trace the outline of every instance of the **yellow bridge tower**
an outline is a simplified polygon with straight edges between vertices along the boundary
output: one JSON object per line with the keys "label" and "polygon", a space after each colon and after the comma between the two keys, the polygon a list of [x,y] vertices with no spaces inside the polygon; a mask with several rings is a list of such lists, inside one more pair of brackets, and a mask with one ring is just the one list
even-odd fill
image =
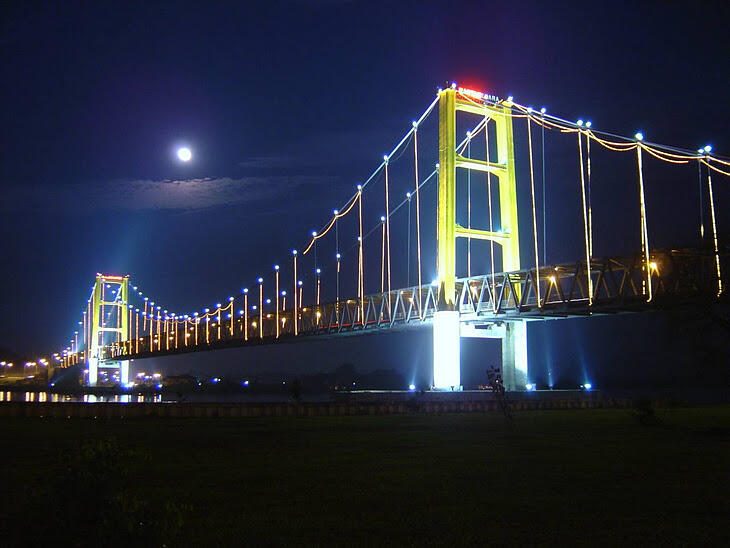
{"label": "yellow bridge tower", "polygon": [[[433,385],[437,389],[459,389],[461,385],[460,376],[460,347],[461,330],[456,291],[456,237],[493,241],[502,247],[502,271],[507,272],[520,270],[520,250],[511,101],[497,101],[493,103],[475,99],[472,93],[452,87],[439,91],[439,171],[437,223],[439,304],[433,320],[434,354]],[[467,169],[491,174],[497,178],[501,229],[494,232],[460,226],[456,219],[456,169]],[[484,131],[489,131],[489,122],[494,121],[496,136],[496,162],[467,158],[457,152],[456,129],[456,114],[459,111],[482,116],[485,121]],[[510,390],[523,389],[526,381],[527,367],[527,352],[526,331],[524,321],[505,325],[497,331],[502,339],[502,369],[505,386]]]}

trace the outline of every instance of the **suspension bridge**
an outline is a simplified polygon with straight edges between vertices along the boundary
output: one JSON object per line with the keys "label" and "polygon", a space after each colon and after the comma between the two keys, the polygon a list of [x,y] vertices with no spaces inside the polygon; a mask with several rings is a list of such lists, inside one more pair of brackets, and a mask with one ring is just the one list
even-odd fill
{"label": "suspension bridge", "polygon": [[[713,176],[730,176],[730,161],[713,153],[710,145],[691,150],[648,142],[640,132],[630,138],[596,130],[589,121],[570,121],[519,103],[455,85],[444,88],[368,178],[299,249],[288,250],[286,260],[265,270],[269,273],[210,308],[179,314],[145,293],[128,276],[98,273],[69,344],[42,361],[50,368],[86,364],[88,385],[97,385],[101,373],[123,385],[129,384],[129,360],[217,349],[424,328],[433,330],[433,389],[460,389],[460,339],[468,336],[502,340],[502,375],[507,390],[524,390],[528,380],[527,322],[663,309],[716,301],[723,296],[726,255],[719,244]],[[696,165],[698,244],[691,247],[651,248],[645,180],[648,157],[669,166]],[[594,205],[591,193],[596,147],[632,160],[635,183],[629,217],[636,220],[635,251],[618,255],[594,255]],[[572,262],[553,264],[547,262],[545,132],[566,138],[577,162],[575,196],[582,228],[575,233],[582,252]],[[518,126],[526,129],[526,157],[517,159],[514,132]],[[528,227],[520,226],[518,196],[530,197],[521,205]],[[375,223],[368,223],[373,208],[383,211]]]}

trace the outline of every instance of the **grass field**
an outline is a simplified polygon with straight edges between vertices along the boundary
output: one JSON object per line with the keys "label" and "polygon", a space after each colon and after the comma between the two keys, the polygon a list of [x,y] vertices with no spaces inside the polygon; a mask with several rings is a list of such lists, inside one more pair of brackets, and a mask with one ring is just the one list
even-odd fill
{"label": "grass field", "polygon": [[[6,538],[18,543],[41,539],[65,542],[70,535],[80,545],[96,545],[88,519],[117,491],[126,493],[122,511],[134,516],[123,534],[103,535],[108,524],[95,532],[114,546],[127,543],[181,545],[438,545],[531,544],[572,545],[728,544],[727,524],[730,451],[730,406],[658,409],[655,420],[640,421],[630,410],[592,410],[523,412],[509,425],[498,415],[388,416],[242,419],[61,420],[21,419],[0,422]],[[147,511],[159,537],[129,529]],[[83,452],[78,449],[99,440],[109,441],[100,451]],[[168,502],[172,513],[155,513]]]}

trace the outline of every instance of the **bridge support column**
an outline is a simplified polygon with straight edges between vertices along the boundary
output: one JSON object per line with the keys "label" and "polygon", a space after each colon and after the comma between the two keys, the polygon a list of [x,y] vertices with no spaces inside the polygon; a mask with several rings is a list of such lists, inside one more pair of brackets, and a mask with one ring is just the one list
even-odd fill
{"label": "bridge support column", "polygon": [[461,390],[460,371],[460,325],[459,312],[454,310],[442,310],[434,313],[433,322],[433,388],[437,390]]}
{"label": "bridge support column", "polygon": [[524,390],[527,382],[527,368],[528,364],[527,343],[527,322],[510,322],[505,324],[505,334],[502,340],[502,375],[505,388],[508,391]]}
{"label": "bridge support column", "polygon": [[88,371],[88,385],[93,387],[97,385],[98,379],[98,358],[90,357],[87,363]]}
{"label": "bridge support column", "polygon": [[119,375],[120,383],[122,387],[126,386],[129,382],[129,360],[123,360],[119,362]]}

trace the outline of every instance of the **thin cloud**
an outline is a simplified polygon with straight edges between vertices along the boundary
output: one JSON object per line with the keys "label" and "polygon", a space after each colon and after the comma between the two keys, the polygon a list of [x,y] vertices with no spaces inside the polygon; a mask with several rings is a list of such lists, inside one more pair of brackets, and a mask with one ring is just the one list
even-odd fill
{"label": "thin cloud", "polygon": [[292,192],[304,185],[311,185],[329,182],[332,178],[309,176],[279,177],[205,178],[178,180],[130,180],[112,181],[98,184],[40,185],[17,186],[8,189],[8,200],[3,201],[8,208],[11,203],[13,209],[76,211],[80,213],[103,210],[193,210],[248,203],[269,199]]}

